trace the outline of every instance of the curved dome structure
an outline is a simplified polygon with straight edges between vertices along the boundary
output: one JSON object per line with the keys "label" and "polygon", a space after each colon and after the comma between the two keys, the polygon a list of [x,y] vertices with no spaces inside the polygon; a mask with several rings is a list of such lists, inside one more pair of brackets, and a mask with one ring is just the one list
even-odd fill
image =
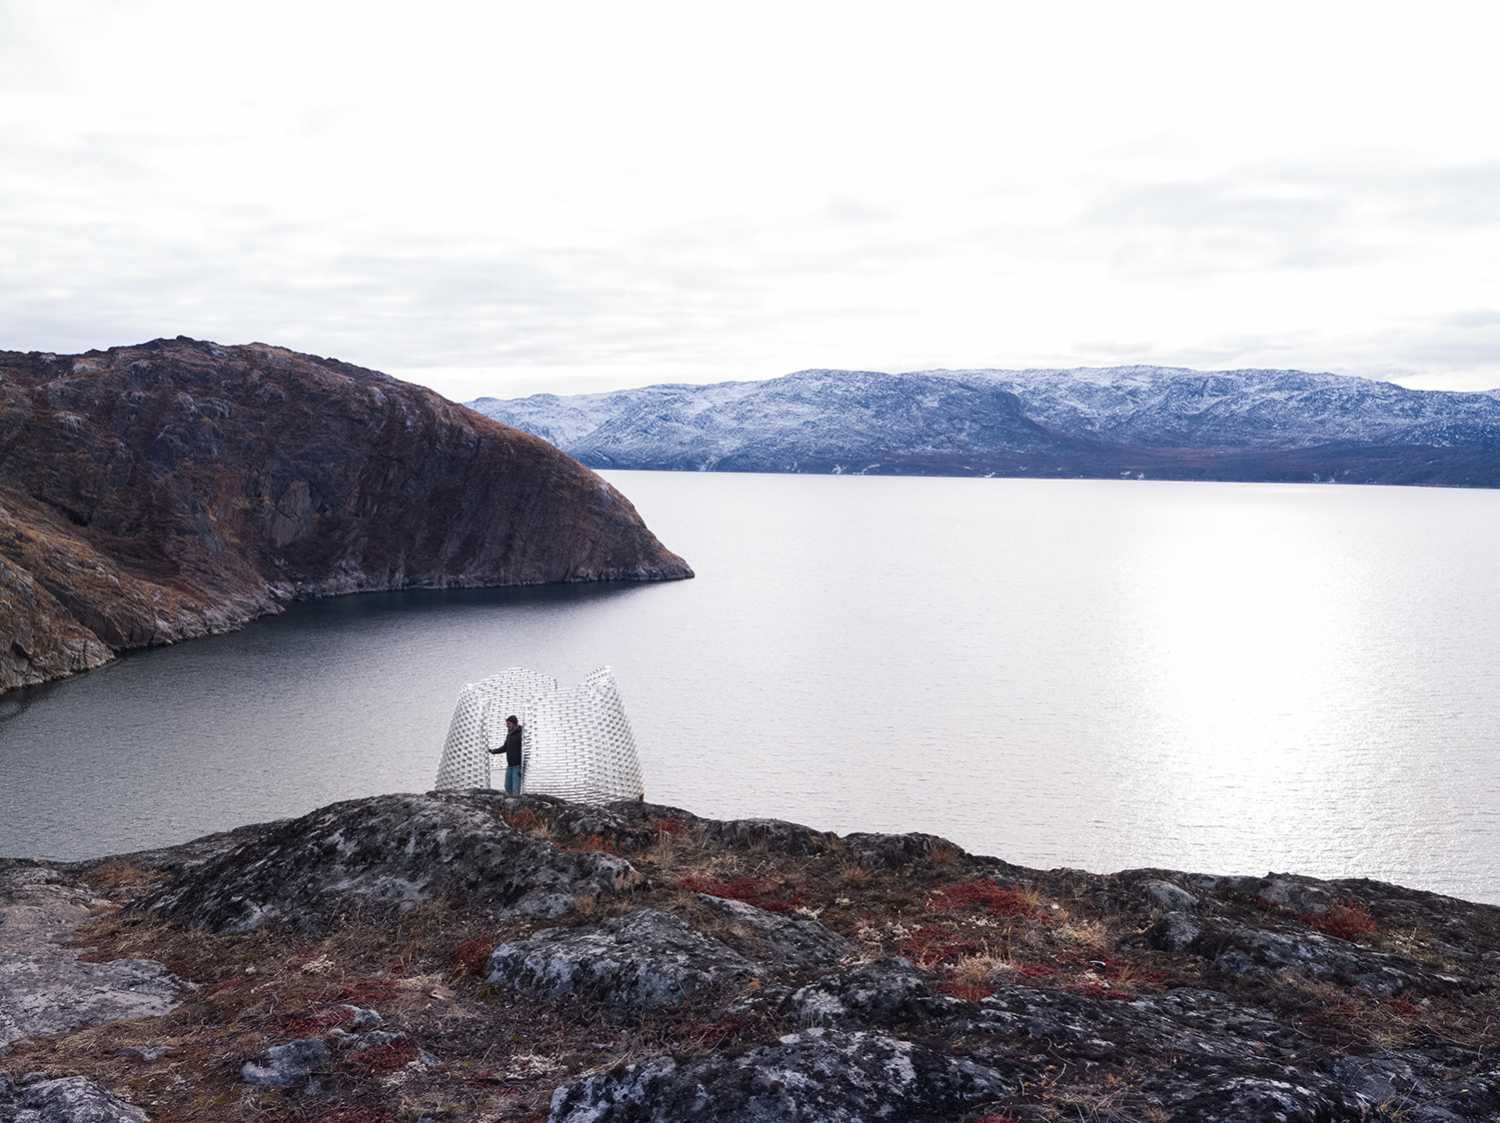
{"label": "curved dome structure", "polygon": [[644,788],[634,738],[611,667],[596,670],[576,685],[563,690],[553,677],[518,666],[464,687],[452,717],[435,784],[437,790],[491,787],[491,750],[504,742],[504,717],[513,713],[522,721],[525,770],[524,791],[588,803],[644,798]]}

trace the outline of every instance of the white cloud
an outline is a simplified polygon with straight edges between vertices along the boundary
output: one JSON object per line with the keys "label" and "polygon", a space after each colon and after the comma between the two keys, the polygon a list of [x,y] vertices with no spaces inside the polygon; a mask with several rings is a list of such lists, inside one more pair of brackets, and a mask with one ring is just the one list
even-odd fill
{"label": "white cloud", "polygon": [[386,369],[458,396],[766,376],[807,366],[920,367],[1147,361],[1334,369],[1437,387],[1500,386],[1494,310],[1500,302],[1500,141],[1491,124],[1493,17],[1486,5],[1265,4],[1238,12],[1187,4],[1067,6],[1027,12],[994,5],[496,5],[95,3],[0,1],[0,347],[71,350],[181,333],[233,342],[258,338]]}

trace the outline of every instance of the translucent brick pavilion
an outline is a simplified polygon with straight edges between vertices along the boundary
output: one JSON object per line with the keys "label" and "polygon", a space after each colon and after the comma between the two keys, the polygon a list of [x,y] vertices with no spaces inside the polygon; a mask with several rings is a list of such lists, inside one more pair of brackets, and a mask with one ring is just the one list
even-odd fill
{"label": "translucent brick pavilion", "polygon": [[523,725],[524,791],[593,804],[643,798],[644,790],[634,738],[611,667],[596,669],[575,686],[562,689],[554,677],[516,666],[463,688],[454,711],[438,769],[436,790],[492,787],[490,750],[501,747],[505,738],[504,717],[514,713]]}

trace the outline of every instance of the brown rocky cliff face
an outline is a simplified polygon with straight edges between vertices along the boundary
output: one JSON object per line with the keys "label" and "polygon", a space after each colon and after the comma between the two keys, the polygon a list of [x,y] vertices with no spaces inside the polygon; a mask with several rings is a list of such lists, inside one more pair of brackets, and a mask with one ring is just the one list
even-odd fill
{"label": "brown rocky cliff face", "polygon": [[228,630],[299,597],[409,587],[510,585],[568,581],[673,579],[692,576],[688,565],[661,545],[619,491],[546,443],[378,372],[258,344],[231,347],[180,339],[71,356],[0,351],[0,691],[97,666],[118,650]]}

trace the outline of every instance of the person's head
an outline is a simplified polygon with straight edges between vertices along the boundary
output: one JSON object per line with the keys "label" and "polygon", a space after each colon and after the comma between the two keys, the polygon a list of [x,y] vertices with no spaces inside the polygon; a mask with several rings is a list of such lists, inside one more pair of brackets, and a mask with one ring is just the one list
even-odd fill
{"label": "person's head", "polygon": [[519,727],[519,723],[517,718],[514,714],[506,717],[505,721],[508,728],[513,730]]}

